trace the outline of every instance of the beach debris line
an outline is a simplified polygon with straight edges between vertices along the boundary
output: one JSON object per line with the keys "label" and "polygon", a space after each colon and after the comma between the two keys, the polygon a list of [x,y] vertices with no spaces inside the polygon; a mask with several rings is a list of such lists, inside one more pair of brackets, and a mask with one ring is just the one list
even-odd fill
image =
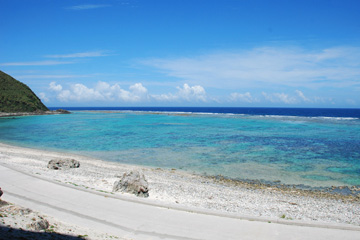
{"label": "beach debris line", "polygon": [[124,173],[120,180],[116,181],[115,182],[113,188],[113,192],[117,192],[118,191],[134,194],[139,197],[149,197],[149,190],[148,183],[143,173],[138,171],[132,171]]}
{"label": "beach debris line", "polygon": [[47,168],[56,170],[60,170],[74,168],[79,168],[80,166],[80,162],[74,159],[53,159],[48,162]]}

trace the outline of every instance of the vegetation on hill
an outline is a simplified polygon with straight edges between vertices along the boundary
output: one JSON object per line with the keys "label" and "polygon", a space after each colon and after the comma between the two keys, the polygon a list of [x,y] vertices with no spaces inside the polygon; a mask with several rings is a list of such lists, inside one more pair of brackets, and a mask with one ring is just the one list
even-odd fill
{"label": "vegetation on hill", "polygon": [[15,79],[9,75],[1,71],[0,72],[0,112],[26,112],[45,111],[49,111],[49,110],[28,86]]}

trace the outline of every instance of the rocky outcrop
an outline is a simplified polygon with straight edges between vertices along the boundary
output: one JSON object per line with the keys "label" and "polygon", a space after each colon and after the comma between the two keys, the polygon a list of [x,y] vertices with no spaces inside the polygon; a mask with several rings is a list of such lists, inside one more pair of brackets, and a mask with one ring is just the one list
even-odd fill
{"label": "rocky outcrop", "polygon": [[[10,222],[15,222],[15,225],[22,224],[23,227],[25,223],[26,224],[26,228],[31,229],[36,231],[40,231],[48,229],[50,224],[49,223],[47,219],[41,215],[40,216],[37,212],[33,212],[31,209],[18,206],[14,205],[14,204],[3,201],[0,200],[0,212],[2,215],[0,214],[0,215],[2,219],[2,223],[4,223],[10,218],[13,220]],[[0,239],[13,239],[11,238],[1,238],[1,232],[0,234]],[[15,238],[18,239],[26,239],[24,238]],[[28,239],[33,239],[31,238],[25,238]]]}
{"label": "rocky outcrop", "polygon": [[148,197],[149,195],[148,183],[143,173],[138,171],[132,171],[130,172],[124,173],[120,180],[116,181],[114,184],[113,188],[113,192],[115,192],[119,191],[128,193],[133,194],[140,197]]}
{"label": "rocky outcrop", "polygon": [[54,112],[62,114],[69,114],[72,113],[67,110],[62,109],[58,109],[54,111]]}
{"label": "rocky outcrop", "polygon": [[45,219],[41,217],[38,217],[40,218],[36,220],[30,224],[30,228],[34,229],[35,231],[39,231],[48,229],[49,227],[49,222]]}
{"label": "rocky outcrop", "polygon": [[72,159],[54,159],[48,162],[47,168],[56,170],[60,170],[74,168],[79,168],[80,166],[80,162],[76,160]]}

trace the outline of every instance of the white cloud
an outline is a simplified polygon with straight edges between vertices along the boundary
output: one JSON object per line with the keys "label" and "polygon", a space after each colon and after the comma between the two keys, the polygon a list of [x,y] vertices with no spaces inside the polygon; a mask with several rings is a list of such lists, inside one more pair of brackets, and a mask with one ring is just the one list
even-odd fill
{"label": "white cloud", "polygon": [[102,4],[85,4],[83,5],[78,5],[69,7],[66,9],[75,10],[86,10],[95,9],[109,7],[112,5]]}
{"label": "white cloud", "polygon": [[61,85],[55,82],[51,82],[48,89],[52,92],[51,94],[41,93],[38,95],[46,102],[47,102],[56,97],[60,102],[106,102],[143,103],[159,102],[174,103],[180,103],[184,102],[199,103],[219,103],[232,102],[284,104],[291,105],[305,103],[310,103],[333,104],[334,100],[330,98],[319,97],[317,96],[307,97],[301,90],[296,90],[292,94],[281,92],[282,93],[274,92],[270,93],[266,92],[261,92],[261,94],[253,96],[250,92],[240,93],[235,92],[230,94],[230,97],[221,99],[216,99],[207,96],[205,89],[199,85],[192,86],[188,84],[176,87],[177,91],[164,94],[153,94],[149,93],[148,89],[141,84],[143,83],[136,83],[131,85],[126,89],[121,88],[118,83],[112,84],[106,82],[100,81],[92,87],[89,87],[80,83],[72,84],[65,88]]}
{"label": "white cloud", "polygon": [[118,100],[128,102],[138,102],[147,98],[147,90],[141,83],[137,83],[129,87],[129,91],[127,90],[122,89],[118,84],[111,85],[105,82],[98,82],[98,83],[95,88],[101,95],[105,97],[105,99],[110,101],[114,101]]}
{"label": "white cloud", "polygon": [[[84,102],[91,101],[99,101],[104,100],[104,97],[98,92],[93,89],[89,88],[82,84],[73,84],[70,89],[62,90],[58,91],[58,95],[57,96],[58,100],[63,101],[61,102],[76,101]],[[62,86],[58,85],[55,86],[61,86],[57,89],[62,89]]]}
{"label": "white cloud", "polygon": [[192,84],[199,84],[206,87],[227,88],[237,88],[267,86],[282,86],[319,88],[323,86],[332,87],[337,87],[352,86],[360,83],[360,48],[356,47],[341,47],[325,49],[314,51],[305,50],[300,48],[285,48],[263,47],[252,49],[247,51],[229,52],[222,52],[192,57],[186,58],[164,59],[153,59],[142,61],[143,64],[151,66],[160,70],[170,76],[183,79]]}
{"label": "white cloud", "polygon": [[276,99],[277,97],[280,101],[285,103],[288,104],[296,103],[298,101],[295,98],[283,93],[275,93],[272,95],[274,95]]}
{"label": "white cloud", "polygon": [[[44,61],[39,61],[19,62],[10,62],[0,63],[0,66],[47,66],[56,65],[73,64],[77,62],[73,61],[68,61],[48,60],[42,60]],[[90,52],[83,52],[70,54],[54,55],[47,55],[44,57],[51,58],[78,58],[95,57],[108,56],[108,54],[104,51],[94,51]]]}
{"label": "white cloud", "polygon": [[57,61],[47,60],[45,61],[41,61],[23,62],[16,62],[0,63],[0,66],[41,66],[54,65],[71,64],[75,62],[69,61]]}
{"label": "white cloud", "polygon": [[62,86],[60,85],[56,85],[56,82],[51,82],[49,85],[49,89],[53,91],[60,92],[62,90]]}
{"label": "white cloud", "polygon": [[147,88],[143,87],[141,83],[137,83],[129,87],[129,90],[125,90],[121,88],[118,84],[111,85],[108,83],[99,81],[94,88],[90,88],[84,85],[79,83],[71,85],[69,89],[63,89],[61,85],[56,85],[55,81],[50,83],[50,89],[58,92],[57,96],[58,100],[63,102],[74,101],[81,102],[104,101],[109,101],[138,102],[147,99]]}
{"label": "white cloud", "polygon": [[111,102],[149,102],[153,101],[162,102],[181,102],[185,101],[190,102],[206,102],[207,100],[206,92],[204,88],[198,85],[192,86],[185,84],[181,87],[177,87],[177,92],[173,93],[163,94],[155,95],[157,94],[149,94],[148,89],[144,87],[140,82],[129,86],[128,90],[122,89],[118,83],[112,85],[106,82],[100,81],[92,88],[79,83],[71,85],[66,90],[62,85],[52,82],[49,85],[49,90],[56,93],[56,97],[59,101],[64,102],[74,101],[79,102],[90,102],[94,101]]}
{"label": "white cloud", "polygon": [[105,51],[90,51],[88,52],[83,52],[68,54],[51,55],[47,55],[44,57],[51,58],[78,58],[95,57],[108,56]]}
{"label": "white cloud", "polygon": [[179,97],[170,93],[167,94],[151,95],[151,98],[157,100],[155,101],[165,102],[169,102],[178,101],[179,99]]}
{"label": "white cloud", "polygon": [[41,92],[39,94],[40,99],[44,102],[49,102],[50,101],[48,97],[47,97],[45,93]]}
{"label": "white cloud", "polygon": [[156,95],[150,95],[151,97],[152,98],[158,101],[165,101],[169,102],[174,101],[180,102],[178,101],[197,102],[207,102],[207,98],[205,89],[201,86],[200,85],[190,86],[187,84],[185,84],[181,87],[177,87],[178,91],[177,93],[173,94],[172,93]]}
{"label": "white cloud", "polygon": [[70,100],[71,100],[72,94],[69,90],[64,90],[62,91],[57,95],[57,99],[61,101],[62,102],[66,102]]}
{"label": "white cloud", "polygon": [[178,91],[178,94],[180,98],[189,101],[195,100],[196,101],[201,101],[206,102],[206,94],[205,89],[201,86],[198,85],[190,87],[188,84],[184,84],[183,87],[177,87]]}
{"label": "white cloud", "polygon": [[239,102],[237,101],[241,102],[245,102],[250,103],[259,102],[259,100],[258,99],[253,97],[250,93],[251,92],[247,92],[245,93],[231,93],[230,97],[230,101]]}
{"label": "white cloud", "polygon": [[72,87],[72,91],[73,95],[72,96],[73,100],[82,101],[101,101],[105,100],[105,98],[100,92],[95,89],[89,88],[82,84],[76,84]]}
{"label": "white cloud", "polygon": [[305,97],[305,95],[299,90],[297,90],[295,91],[298,96],[305,102],[312,102],[309,98]]}
{"label": "white cloud", "polygon": [[148,91],[141,83],[137,83],[129,87],[130,90],[139,95],[146,95]]}
{"label": "white cloud", "polygon": [[330,104],[328,103],[334,104],[334,99],[325,97],[314,96],[310,97],[306,97],[304,93],[303,92],[299,90],[295,90],[295,94],[291,95],[292,94],[282,93],[270,93],[262,92],[262,96],[264,97],[265,101],[273,103],[295,104],[307,103],[311,103]]}
{"label": "white cloud", "polygon": [[262,93],[266,100],[271,102],[274,103],[278,103],[293,104],[298,102],[296,98],[288,95],[289,94],[281,93],[274,93],[270,94],[263,92]]}

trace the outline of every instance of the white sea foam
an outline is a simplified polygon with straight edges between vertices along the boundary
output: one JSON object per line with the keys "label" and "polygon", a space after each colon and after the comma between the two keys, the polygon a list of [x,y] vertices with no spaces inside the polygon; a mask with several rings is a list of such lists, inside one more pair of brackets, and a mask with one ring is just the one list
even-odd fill
{"label": "white sea foam", "polygon": [[285,119],[285,118],[292,119],[312,119],[335,120],[339,121],[344,120],[360,120],[360,118],[354,117],[341,117],[319,116],[315,116],[287,115],[265,114],[254,114],[234,113],[230,113],[208,112],[204,112],[182,111],[166,111],[156,110],[158,111],[150,110],[79,110],[73,112],[93,112],[116,113],[126,113],[149,114],[153,114],[176,115],[200,115],[229,116],[252,117],[266,118]]}

